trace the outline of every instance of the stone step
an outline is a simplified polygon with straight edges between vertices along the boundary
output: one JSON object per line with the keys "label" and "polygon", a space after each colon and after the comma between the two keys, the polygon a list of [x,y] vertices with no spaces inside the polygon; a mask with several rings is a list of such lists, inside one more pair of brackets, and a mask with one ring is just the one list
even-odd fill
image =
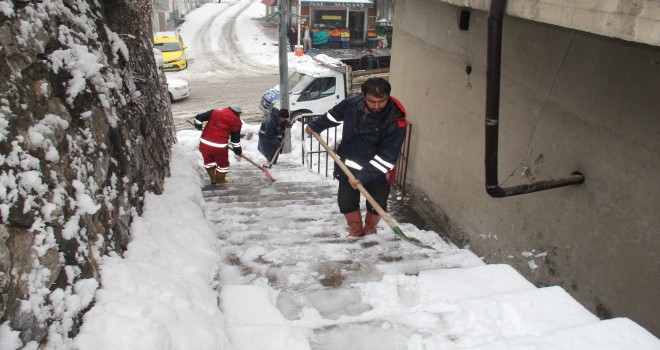
{"label": "stone step", "polygon": [[[323,325],[313,329],[309,345],[315,349],[346,348],[338,340],[350,338],[354,332],[360,332],[362,341],[369,338],[382,344],[384,339],[392,340],[393,348],[405,348],[406,344],[397,344],[397,334],[418,332],[413,321],[396,322],[397,332],[381,331],[383,319],[395,320],[401,315],[408,320],[437,318],[437,327],[429,330],[429,341],[436,341],[437,348],[523,348],[553,334],[574,334],[570,331],[602,323],[560,287],[537,288],[509,265],[486,265],[469,250],[459,249],[448,243],[444,246],[436,244],[436,251],[416,247],[397,238],[382,220],[379,226],[379,233],[361,238],[347,238],[346,225],[336,205],[336,183],[321,178],[317,181],[270,181],[257,171],[241,163],[233,173],[238,182],[230,185],[209,186],[203,191],[207,216],[224,245],[220,248],[228,266],[219,281],[221,285],[252,285],[256,280],[263,279],[279,293],[276,309],[269,310],[280,322],[300,320],[306,314],[302,308],[312,306]],[[370,283],[381,281],[391,276],[399,276],[399,287],[386,290],[371,290]],[[400,301],[400,310],[379,310],[378,299],[384,297]],[[361,316],[371,312],[387,314],[377,321],[362,321]],[[252,286],[244,286],[251,296],[263,292]],[[422,308],[406,306],[408,300],[415,300],[409,305],[422,305]],[[232,311],[240,315],[240,307]]]}
{"label": "stone step", "polygon": [[272,207],[275,206],[284,207],[291,210],[295,210],[301,206],[321,206],[336,203],[336,199],[313,199],[287,200],[283,199],[274,201],[266,201],[256,198],[256,196],[250,197],[254,200],[247,200],[241,201],[239,197],[234,200],[230,197],[226,198],[222,196],[207,197],[206,202],[215,202],[224,204],[223,208],[240,208],[242,207],[248,209]]}
{"label": "stone step", "polygon": [[258,196],[270,200],[277,200],[283,196],[287,196],[291,199],[297,199],[334,198],[337,194],[337,189],[326,189],[320,188],[311,184],[301,184],[296,187],[283,188],[274,186],[262,188],[255,188],[251,185],[226,184],[224,185],[210,185],[204,189],[203,194],[205,198],[222,196],[227,198],[231,197],[252,196]]}
{"label": "stone step", "polygon": [[538,349],[572,350],[576,349],[585,350],[599,350],[606,349],[610,350],[655,349],[660,349],[660,340],[638,324],[627,318],[615,318],[560,330],[540,336],[519,337],[501,340],[477,346],[465,348],[471,350],[515,350]]}

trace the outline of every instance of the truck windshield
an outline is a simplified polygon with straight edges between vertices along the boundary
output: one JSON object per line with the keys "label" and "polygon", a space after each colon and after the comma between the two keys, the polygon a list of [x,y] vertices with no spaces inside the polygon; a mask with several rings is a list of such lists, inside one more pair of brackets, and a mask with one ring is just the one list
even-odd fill
{"label": "truck windshield", "polygon": [[297,77],[296,76],[297,80],[295,83],[291,80],[289,81],[290,85],[288,86],[293,86],[290,92],[298,94],[308,86],[314,79],[314,78],[304,74],[296,73]]}
{"label": "truck windshield", "polygon": [[288,82],[289,86],[293,86],[297,85],[300,80],[302,79],[303,74],[300,73],[296,71],[291,72],[288,77]]}

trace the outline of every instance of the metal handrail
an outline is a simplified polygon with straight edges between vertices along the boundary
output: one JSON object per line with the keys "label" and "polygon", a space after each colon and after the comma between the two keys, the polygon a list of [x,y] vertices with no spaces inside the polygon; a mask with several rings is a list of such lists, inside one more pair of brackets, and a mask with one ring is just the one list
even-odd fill
{"label": "metal handrail", "polygon": [[[321,166],[322,162],[321,157],[324,156],[325,170],[325,177],[329,177],[329,173],[330,157],[325,149],[324,150],[318,142],[314,146],[314,139],[307,136],[305,132],[305,128],[308,123],[314,119],[319,117],[322,115],[314,114],[306,114],[301,116],[301,121],[302,125],[301,132],[301,139],[303,143],[302,158],[302,164],[305,165],[305,161],[307,157],[309,158],[308,163],[308,167],[312,169],[314,162],[314,156],[316,156],[316,168],[317,173],[321,174]],[[323,136],[326,141],[330,139],[331,133],[334,133],[334,139],[337,140],[337,127],[327,129],[323,132]],[[306,149],[305,144],[305,139],[309,138],[309,150]],[[331,149],[336,152],[337,148],[337,144],[336,141]]]}

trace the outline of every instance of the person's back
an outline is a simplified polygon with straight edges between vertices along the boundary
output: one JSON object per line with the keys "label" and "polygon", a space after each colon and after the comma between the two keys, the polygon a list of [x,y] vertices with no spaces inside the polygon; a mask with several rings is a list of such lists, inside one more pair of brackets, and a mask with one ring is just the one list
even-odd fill
{"label": "person's back", "polygon": [[282,143],[286,128],[290,125],[288,121],[289,113],[287,109],[278,110],[277,108],[273,108],[270,115],[263,121],[260,127],[259,134],[258,150],[261,152],[268,161],[272,160],[277,150],[282,144]]}
{"label": "person's back", "polygon": [[[228,107],[221,110],[213,109],[196,115],[193,123],[196,129],[203,130],[200,139],[199,149],[202,154],[204,165],[209,176],[212,184],[221,183],[232,183],[233,181],[226,178],[229,167],[228,151],[230,147],[237,156],[241,156],[242,150],[240,143],[240,133],[242,126],[242,122],[240,116],[242,112],[242,108],[236,104],[232,104]],[[205,126],[202,124],[206,122]]]}
{"label": "person's back", "polygon": [[211,114],[206,127],[201,135],[202,139],[206,139],[213,142],[220,143],[225,143],[229,140],[231,133],[240,132],[242,125],[241,119],[233,112],[228,108],[220,110],[214,110]]}

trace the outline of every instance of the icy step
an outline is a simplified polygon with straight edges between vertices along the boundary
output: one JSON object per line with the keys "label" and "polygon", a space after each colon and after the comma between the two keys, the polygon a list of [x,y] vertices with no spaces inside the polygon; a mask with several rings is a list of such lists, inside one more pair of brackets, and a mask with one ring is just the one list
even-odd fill
{"label": "icy step", "polygon": [[[301,224],[309,223],[311,220],[315,224],[335,225],[339,222],[334,218],[327,218],[327,217],[315,219],[311,219],[307,217],[297,217],[297,215],[292,215],[286,218],[282,218],[282,212],[271,212],[267,214],[258,216],[250,215],[246,215],[243,217],[239,217],[238,220],[234,220],[234,222],[239,222],[249,226],[247,227],[255,227],[262,231],[264,230],[264,223],[268,222],[269,229],[274,224],[285,224],[289,223],[291,225],[286,225],[280,228],[286,229],[287,226],[291,226],[296,227]],[[225,222],[227,219],[219,218],[209,218],[209,222],[220,223]],[[303,213],[295,213],[298,214],[305,214]]]}
{"label": "icy step", "polygon": [[511,292],[536,289],[537,288],[509,265],[495,264],[461,269],[449,269],[425,271],[420,273],[418,284],[420,301],[425,303],[444,302],[455,302],[464,299],[470,299]]}
{"label": "icy step", "polygon": [[489,343],[496,339],[503,339],[532,336],[540,336],[563,329],[575,327],[600,321],[597,317],[592,314],[576,301],[562,287],[548,287],[494,295],[480,298],[459,300],[456,304],[442,304],[438,305],[430,304],[426,306],[429,310],[449,310],[444,313],[443,318],[447,325],[440,333],[435,333],[434,337],[444,336],[452,339],[452,345],[459,347],[470,346],[482,343]]}
{"label": "icy step", "polygon": [[273,349],[310,350],[309,344],[304,331],[291,325],[283,316],[278,309],[273,306],[276,296],[270,289],[251,285],[230,285],[222,287],[220,294],[221,309],[224,315],[227,330],[236,349]]}
{"label": "icy step", "polygon": [[320,198],[325,198],[330,200],[334,200],[334,193],[329,192],[320,194],[312,192],[307,193],[272,193],[265,195],[258,193],[253,193],[238,195],[224,195],[217,193],[212,196],[206,194],[203,196],[209,200],[213,200],[213,197],[222,197],[222,202],[244,202],[246,203],[268,201],[269,202],[276,201],[280,201],[295,202],[293,201],[303,202],[307,200],[317,200]]}
{"label": "icy step", "polygon": [[[278,348],[326,350],[345,349],[371,349],[374,343],[382,350],[415,349],[433,350],[458,349],[658,349],[657,339],[631,321],[601,322],[560,287],[537,288],[509,265],[484,265],[482,260],[471,252],[443,241],[433,232],[420,230],[410,224],[398,223],[402,231],[425,242],[432,242],[436,250],[421,249],[397,238],[383,220],[379,225],[379,234],[356,239],[346,237],[346,225],[336,205],[336,183],[322,179],[309,179],[305,169],[279,167],[279,174],[290,173],[281,178],[297,180],[271,182],[257,169],[243,162],[229,173],[235,184],[207,187],[203,190],[206,217],[213,224],[216,235],[223,243],[221,251],[226,264],[219,276],[219,283],[223,286],[220,298],[232,341],[241,349]],[[624,335],[626,347],[596,338],[607,338],[608,332]],[[643,335],[629,339],[632,326]],[[245,318],[259,314],[252,309],[262,310],[263,317]]]}
{"label": "icy step", "polygon": [[244,201],[246,202],[237,201],[233,202],[229,201],[224,201],[224,197],[211,197],[204,199],[208,202],[214,202],[221,203],[220,208],[263,208],[274,207],[276,202],[280,207],[285,208],[291,211],[299,210],[304,207],[315,206],[322,206],[337,202],[335,199],[314,199],[294,200],[266,201]]}
{"label": "icy step", "polygon": [[314,193],[319,191],[330,192],[336,195],[336,188],[329,186],[324,183],[312,182],[285,182],[279,181],[266,183],[257,185],[236,180],[239,182],[227,185],[207,186],[204,189],[204,194],[224,194],[232,195],[241,194],[246,191],[255,192],[266,195],[272,193],[307,193],[305,194]]}
{"label": "icy step", "polygon": [[471,350],[525,350],[534,349],[573,350],[577,349],[582,350],[660,350],[660,340],[654,336],[645,329],[629,319],[625,318],[616,318],[561,330],[541,336],[535,337],[534,336],[501,340],[477,346],[465,348]]}

